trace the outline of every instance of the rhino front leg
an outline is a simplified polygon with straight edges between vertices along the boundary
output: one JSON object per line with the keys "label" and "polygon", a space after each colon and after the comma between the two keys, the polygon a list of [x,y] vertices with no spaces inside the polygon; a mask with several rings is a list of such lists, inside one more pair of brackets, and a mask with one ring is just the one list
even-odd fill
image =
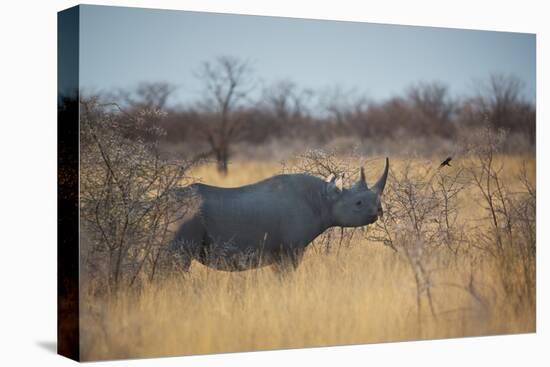
{"label": "rhino front leg", "polygon": [[272,267],[277,274],[284,275],[296,270],[300,264],[302,260],[304,253],[304,248],[293,248],[288,250],[282,251],[279,256],[277,256],[274,262]]}

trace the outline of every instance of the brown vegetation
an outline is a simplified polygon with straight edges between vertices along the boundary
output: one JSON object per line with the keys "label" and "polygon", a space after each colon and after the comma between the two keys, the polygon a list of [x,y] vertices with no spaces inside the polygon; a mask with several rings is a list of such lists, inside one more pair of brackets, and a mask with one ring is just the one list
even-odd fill
{"label": "brown vegetation", "polygon": [[[394,246],[398,251],[371,239],[377,231],[360,229],[341,243],[339,229],[318,239],[310,246],[300,267],[283,281],[269,268],[237,273],[219,272],[194,263],[189,276],[148,283],[110,295],[94,292],[95,283],[88,284],[81,300],[84,309],[82,321],[82,343],[84,359],[103,359],[238,351],[315,346],[530,332],[535,331],[535,300],[524,295],[534,291],[534,284],[526,281],[525,275],[534,280],[534,253],[529,254],[532,267],[524,268],[522,259],[511,252],[493,255],[478,241],[478,236],[488,236],[491,226],[486,209],[475,186],[470,185],[461,194],[457,222],[464,225],[464,238],[458,237],[448,245],[444,237],[440,243],[418,240],[396,226]],[[255,181],[275,173],[281,168],[277,163],[251,162],[234,162],[234,175],[221,176],[212,165],[198,167],[191,173],[212,184],[232,186]],[[494,160],[505,165],[508,173],[502,179],[515,189],[522,185],[516,176],[522,172],[522,158],[498,155]],[[411,175],[422,175],[417,170],[428,162],[424,160],[403,160],[393,158],[392,163],[394,176],[405,166],[413,167]],[[527,160],[526,171],[529,182],[533,182],[533,160]],[[455,175],[462,168],[453,168],[448,175]],[[466,164],[467,160],[458,159],[454,165]],[[386,216],[391,215],[385,202]],[[366,172],[379,172],[380,167]]]}
{"label": "brown vegetation", "polygon": [[[163,155],[179,159],[188,159],[199,155],[216,159],[219,171],[227,173],[227,164],[230,158],[241,159],[251,155],[270,158],[273,152],[285,160],[308,149],[338,149],[347,155],[357,146],[363,154],[379,154],[383,152],[402,155],[414,153],[428,156],[449,149],[458,140],[477,136],[487,120],[494,128],[507,130],[507,138],[504,147],[507,153],[534,152],[536,114],[534,102],[524,97],[524,82],[512,75],[494,74],[475,83],[470,93],[462,96],[453,96],[448,86],[437,81],[415,83],[402,93],[385,100],[372,100],[362,93],[336,86],[320,90],[314,90],[300,86],[288,79],[261,86],[249,62],[231,57],[224,56],[203,63],[195,69],[195,77],[203,84],[203,90],[196,100],[177,105],[168,103],[176,88],[168,83],[141,83],[132,91],[126,90],[104,97],[110,102],[115,101],[128,112],[153,109],[165,111],[165,116],[156,124],[166,131],[160,145]],[[266,145],[274,148],[266,154]]]}
{"label": "brown vegetation", "polygon": [[[503,155],[499,150],[501,138],[489,128],[483,138],[494,143],[466,147],[464,156],[454,158],[452,167],[439,168],[440,159],[392,157],[392,168],[384,198],[385,217],[370,228],[332,229],[314,241],[297,271],[282,279],[268,268],[238,273],[219,272],[194,263],[188,276],[141,277],[139,282],[118,282],[119,287],[106,287],[101,274],[93,272],[93,262],[83,264],[82,323],[82,355],[85,360],[252,350],[527,332],[535,330],[535,211],[534,160],[528,157]],[[215,185],[236,186],[256,181],[281,171],[304,171],[323,176],[333,172],[351,183],[363,163],[367,168],[367,180],[380,171],[379,160],[365,160],[359,155],[343,157],[320,151],[311,151],[286,163],[243,161],[234,163],[232,174],[223,176],[210,164],[192,167],[186,174]],[[132,264],[141,264],[143,275],[155,268],[148,249],[160,250],[167,233],[164,229],[157,233],[146,220],[141,231],[127,234],[132,241],[123,243],[127,247],[113,247],[115,256],[123,249],[124,279],[135,279],[136,269]],[[111,256],[109,243],[98,238],[84,258],[109,265]],[[100,191],[117,192],[121,202],[125,189],[117,189],[112,173],[105,171],[100,176]],[[116,229],[127,215],[113,217],[107,210],[100,221]],[[172,214],[161,210],[156,218],[167,223]],[[145,202],[156,206],[161,196],[152,195]],[[88,225],[86,235],[98,234],[97,228]],[[90,212],[83,201],[83,220]],[[117,272],[107,274],[108,285]],[[154,242],[149,236],[141,237],[140,233],[154,234]],[[127,196],[142,202],[143,196]],[[117,230],[111,235],[121,239]]]}

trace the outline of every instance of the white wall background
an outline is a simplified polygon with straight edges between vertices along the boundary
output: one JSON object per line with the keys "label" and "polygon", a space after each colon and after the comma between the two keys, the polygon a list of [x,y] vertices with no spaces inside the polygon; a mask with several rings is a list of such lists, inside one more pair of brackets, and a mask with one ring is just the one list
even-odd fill
{"label": "white wall background", "polygon": [[[44,0],[40,1],[5,1],[1,3],[0,22],[0,195],[0,365],[68,365],[72,362],[55,354],[52,350],[56,336],[56,12],[78,3],[64,0]],[[549,219],[548,191],[548,151],[550,86],[548,67],[550,63],[550,28],[544,1],[526,0],[512,2],[468,0],[362,1],[254,0],[157,0],[92,1],[96,4],[132,6],[345,20],[537,33],[537,127],[538,231],[537,334],[491,337],[325,348],[112,362],[104,362],[99,365],[166,366],[170,365],[205,366],[237,365],[241,366],[320,365],[387,365],[458,366],[471,365],[526,366],[549,365],[550,334],[548,290],[549,276],[548,226],[543,226]]]}

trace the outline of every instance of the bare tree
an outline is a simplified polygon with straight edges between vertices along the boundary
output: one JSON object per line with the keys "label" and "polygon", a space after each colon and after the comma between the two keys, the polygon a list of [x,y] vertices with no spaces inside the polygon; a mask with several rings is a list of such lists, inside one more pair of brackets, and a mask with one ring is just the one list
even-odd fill
{"label": "bare tree", "polygon": [[451,121],[452,114],[455,108],[454,103],[450,98],[448,92],[448,88],[443,84],[436,82],[430,83],[419,83],[410,87],[407,92],[407,96],[412,105],[412,108],[420,114],[419,118],[427,128],[431,134],[439,134],[443,136],[450,136],[454,130]]}
{"label": "bare tree", "polygon": [[204,83],[204,99],[199,107],[210,117],[201,122],[201,130],[205,136],[211,148],[211,153],[216,156],[218,171],[224,174],[228,173],[228,162],[230,155],[230,146],[240,132],[241,124],[235,113],[241,106],[242,102],[246,100],[251,92],[255,87],[255,81],[251,76],[252,70],[249,63],[232,57],[223,56],[217,58],[212,62],[207,61],[202,64],[200,69],[195,76]]}
{"label": "bare tree", "polygon": [[523,83],[515,76],[506,76],[498,74],[493,74],[486,83],[480,86],[481,92],[479,96],[483,112],[489,115],[489,118],[492,124],[497,127],[504,127],[508,125],[508,121],[512,116],[517,105],[520,101],[520,93],[523,87]]}
{"label": "bare tree", "polygon": [[503,128],[509,131],[525,133],[529,136],[531,143],[535,143],[535,129],[536,115],[535,106],[524,97],[523,93],[525,86],[524,82],[520,79],[513,75],[494,74],[484,81],[478,81],[476,84],[476,95],[465,102],[462,108],[462,119],[471,124],[480,124],[487,120],[495,128]]}
{"label": "bare tree", "polygon": [[267,88],[263,88],[261,106],[265,108],[273,114],[279,120],[285,123],[301,118],[310,114],[308,105],[311,101],[313,93],[310,89],[301,89],[293,82],[289,80],[282,80]]}
{"label": "bare tree", "polygon": [[124,105],[126,105],[130,108],[138,110],[142,110],[146,109],[165,110],[168,99],[176,89],[176,87],[169,83],[165,82],[141,82],[133,91],[120,91],[118,97]]}
{"label": "bare tree", "polygon": [[327,89],[321,93],[320,99],[321,109],[325,111],[328,115],[328,118],[336,125],[337,129],[340,133],[349,133],[350,124],[352,128],[357,128],[357,120],[364,122],[361,118],[365,113],[368,108],[368,102],[367,98],[353,89],[347,89],[347,90],[340,86],[335,86],[337,87]]}

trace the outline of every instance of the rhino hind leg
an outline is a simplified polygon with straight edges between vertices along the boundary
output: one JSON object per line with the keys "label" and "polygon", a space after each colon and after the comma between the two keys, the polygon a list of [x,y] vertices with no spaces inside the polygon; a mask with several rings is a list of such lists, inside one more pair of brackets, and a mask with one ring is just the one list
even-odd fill
{"label": "rhino hind leg", "polygon": [[191,220],[183,224],[177,232],[175,237],[169,247],[170,249],[170,256],[175,268],[180,271],[187,273],[192,263],[192,260],[196,258],[204,244],[204,241],[206,234],[200,220],[196,219],[191,219]]}
{"label": "rhino hind leg", "polygon": [[189,271],[192,261],[192,257],[189,255],[184,253],[178,252],[179,253],[175,253],[172,257],[173,269],[177,270],[177,271],[185,273],[189,273]]}

